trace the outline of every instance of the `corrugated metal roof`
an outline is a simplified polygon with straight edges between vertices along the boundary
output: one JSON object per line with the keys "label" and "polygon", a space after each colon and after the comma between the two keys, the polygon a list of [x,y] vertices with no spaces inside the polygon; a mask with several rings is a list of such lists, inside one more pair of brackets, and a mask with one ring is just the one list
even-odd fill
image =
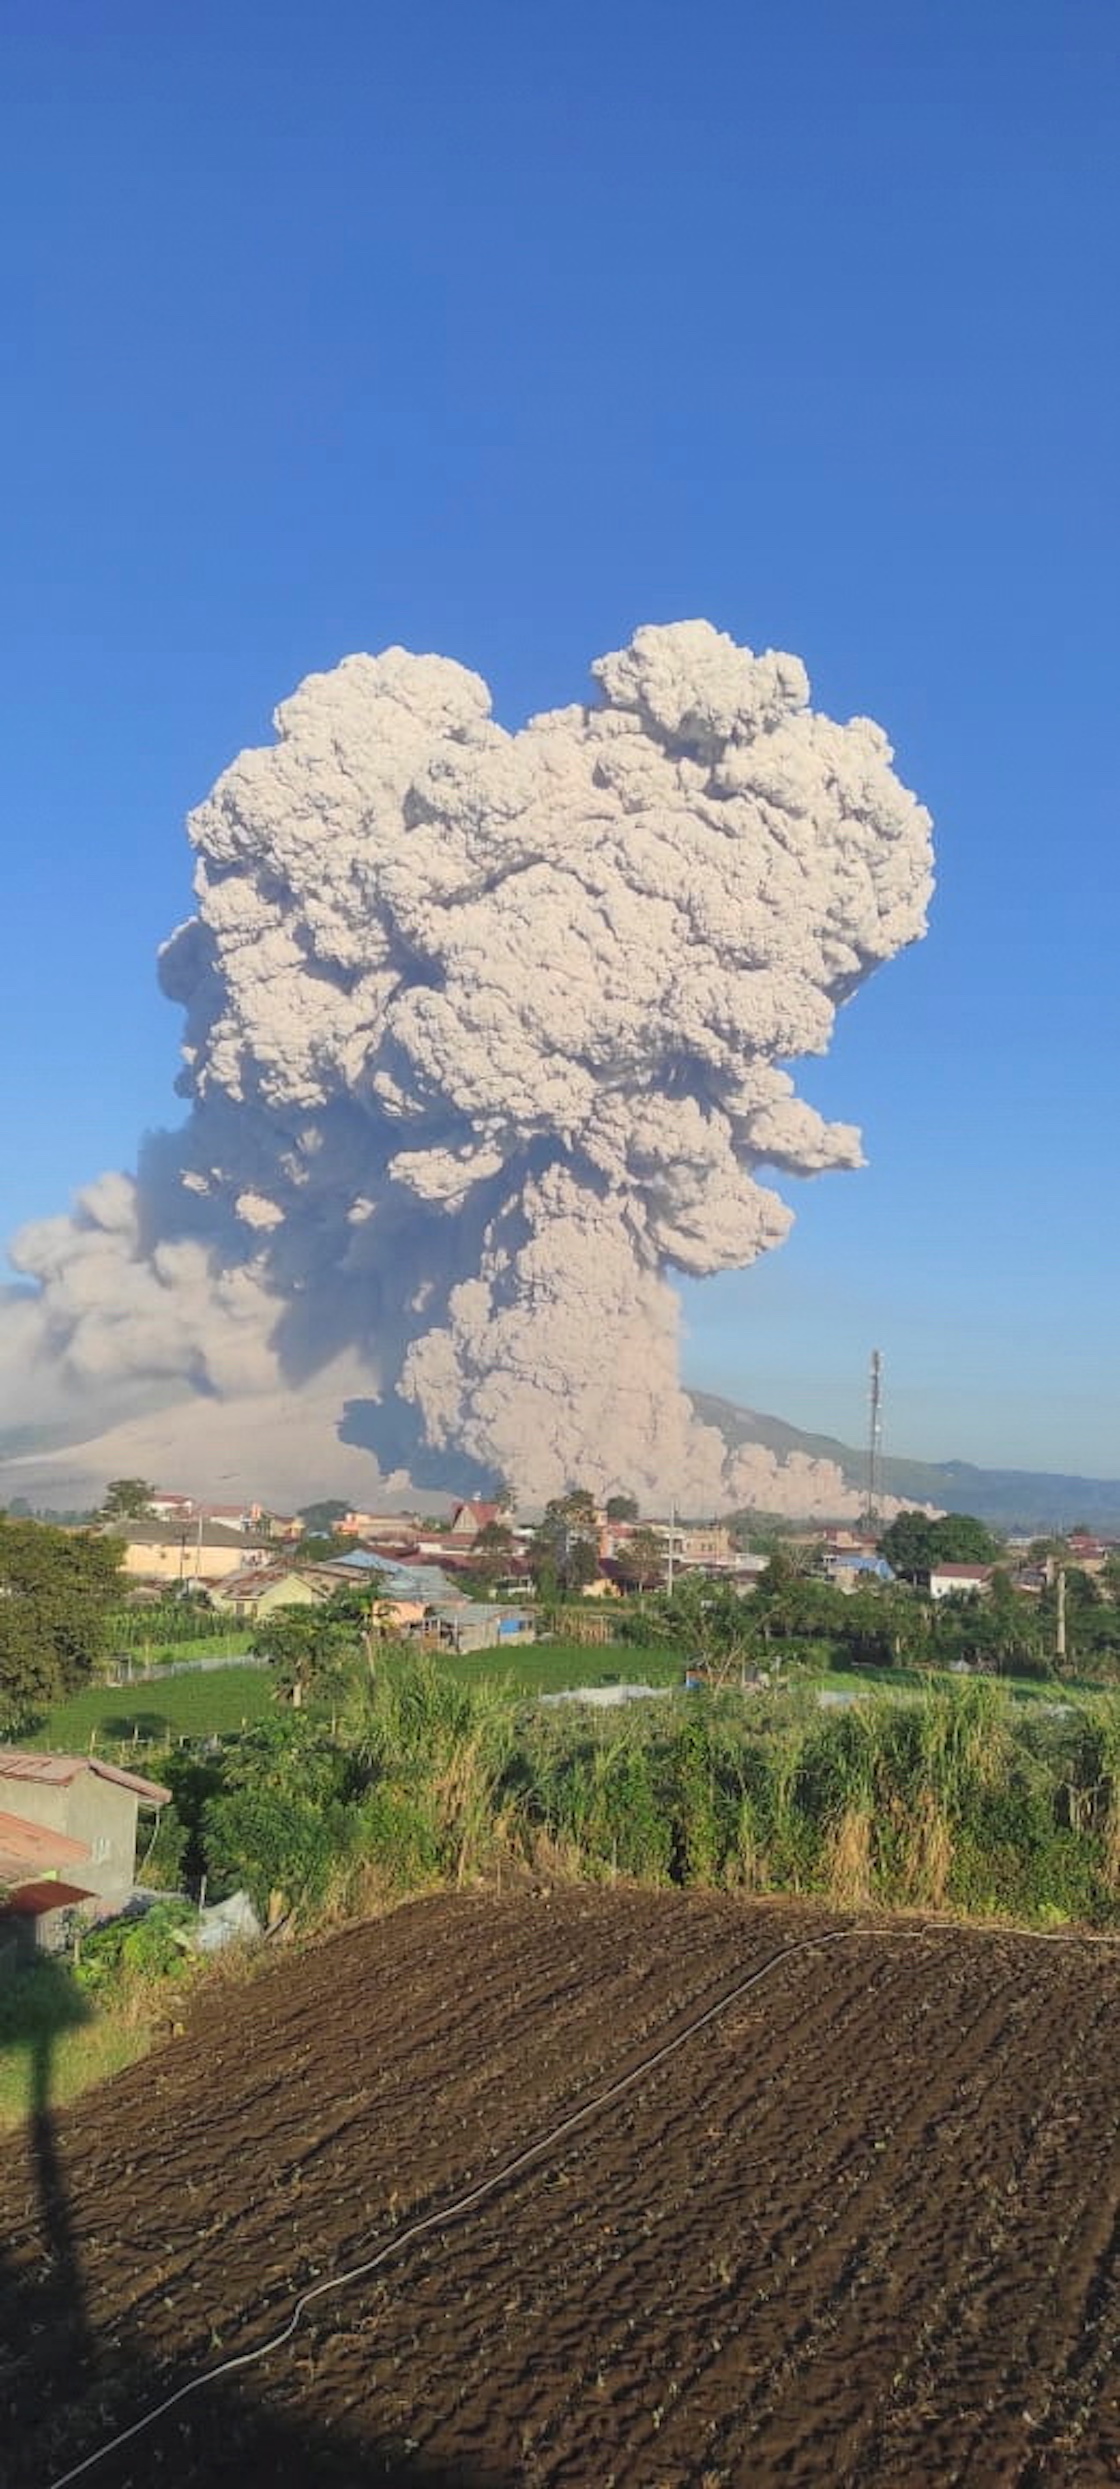
{"label": "corrugated metal roof", "polygon": [[420,1599],[430,1604],[440,1601],[451,1602],[456,1596],[454,1587],[446,1574],[437,1566],[427,1565],[389,1564],[384,1567],[383,1594],[390,1601],[395,1598]]}
{"label": "corrugated metal roof", "polygon": [[96,1755],[72,1756],[33,1752],[0,1746],[0,1780],[12,1780],[67,1787],[85,1771],[132,1791],[140,1798],[154,1804],[168,1803],[172,1794],[169,1790],[125,1769],[111,1764]]}
{"label": "corrugated metal roof", "polygon": [[0,1811],[0,1880],[7,1884],[17,1884],[31,1874],[86,1861],[91,1857],[88,1845],[76,1839],[8,1812]]}

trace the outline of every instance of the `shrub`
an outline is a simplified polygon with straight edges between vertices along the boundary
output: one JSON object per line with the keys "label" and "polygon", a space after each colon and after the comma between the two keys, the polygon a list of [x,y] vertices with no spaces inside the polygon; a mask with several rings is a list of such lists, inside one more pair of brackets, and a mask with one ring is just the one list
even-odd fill
{"label": "shrub", "polygon": [[87,1993],[99,1995],[112,1986],[133,1979],[156,1979],[180,1974],[186,1966],[191,1947],[182,1940],[195,1923],[195,1913],[190,1903],[172,1896],[139,1917],[123,1916],[84,1934],[74,1969],[75,1982]]}

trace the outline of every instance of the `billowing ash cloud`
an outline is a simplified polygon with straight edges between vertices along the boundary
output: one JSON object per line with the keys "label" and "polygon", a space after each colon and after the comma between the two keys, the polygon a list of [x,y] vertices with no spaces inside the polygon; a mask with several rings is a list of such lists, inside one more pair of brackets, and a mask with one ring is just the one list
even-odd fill
{"label": "billowing ash cloud", "polygon": [[574,1480],[712,1506],[757,1481],[757,1454],[727,1463],[721,1438],[697,1424],[678,1379],[678,1306],[667,1275],[739,1268],[783,1239],[792,1215],[758,1170],[802,1176],[861,1163],[856,1128],[827,1122],[797,1096],[783,1061],[826,1050],[836,1009],[875,967],[922,933],[930,880],[929,817],[892,773],[890,745],[870,720],[839,725],[812,711],[800,661],[743,649],[702,621],[639,631],[630,647],[597,662],[598,702],[545,713],[513,735],[492,722],[485,684],[458,664],[393,648],[308,678],[276,714],[277,745],[242,754],[191,818],[198,910],[163,951],[163,985],[186,1009],[186,1128],[145,1144],[137,1180],[107,1176],[80,1198],[75,1216],[24,1231],[15,1254],[41,1293],[13,1310],[41,1361],[68,1386],[119,1394],[157,1378],[222,1396],[261,1392],[356,1354],[373,1386],[347,1423],[389,1465],[447,1485],[497,1472],[534,1497]]}

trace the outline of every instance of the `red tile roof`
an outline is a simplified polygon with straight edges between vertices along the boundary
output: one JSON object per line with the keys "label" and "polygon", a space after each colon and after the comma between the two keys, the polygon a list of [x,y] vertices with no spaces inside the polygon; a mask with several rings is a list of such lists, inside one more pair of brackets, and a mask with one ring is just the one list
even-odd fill
{"label": "red tile roof", "polygon": [[37,1917],[57,1908],[67,1907],[95,1897],[90,1890],[58,1879],[45,1878],[38,1881],[21,1885],[9,1895],[6,1901],[0,1902],[0,1918],[29,1915]]}
{"label": "red tile roof", "polygon": [[88,1845],[74,1838],[7,1812],[0,1811],[0,1881],[7,1885],[18,1884],[28,1877],[56,1868],[88,1861],[90,1854]]}

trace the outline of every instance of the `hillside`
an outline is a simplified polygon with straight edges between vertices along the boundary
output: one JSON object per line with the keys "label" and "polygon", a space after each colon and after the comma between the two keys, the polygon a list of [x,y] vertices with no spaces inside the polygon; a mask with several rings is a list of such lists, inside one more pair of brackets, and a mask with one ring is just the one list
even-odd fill
{"label": "hillside", "polygon": [[[971,1513],[1001,1530],[1040,1534],[1084,1522],[1090,1529],[1120,1534],[1120,1480],[1101,1480],[1072,1474],[989,1468],[958,1461],[931,1463],[886,1454],[881,1465],[884,1491],[912,1503]],[[690,1396],[699,1417],[718,1428],[730,1448],[757,1442],[781,1457],[795,1451],[839,1464],[849,1485],[859,1489],[866,1484],[867,1452],[827,1435],[803,1431],[778,1418],[739,1406],[718,1396],[693,1391]]]}
{"label": "hillside", "polygon": [[[42,2115],[0,2166],[0,2359],[7,2489],[40,2489],[179,2387],[280,2332],[299,2290],[321,2290],[292,2343],[185,2400],[88,2475],[117,2489],[245,2489],[246,2482],[411,2484],[413,2489],[734,2489],[748,2481],[912,2489],[917,2481],[1025,2481],[1097,2489],[1119,2462],[1114,2054],[1120,1951],[898,1922],[876,1934],[806,1905],[576,1887],[551,1893],[433,1898],[325,1941],[202,2003],[184,2035],[56,2121]],[[571,2114],[639,2067],[640,2079],[562,2133]],[[451,2222],[428,2220],[471,2189],[483,2192]],[[544,2149],[490,2187],[515,2156],[550,2135]],[[370,2258],[379,2269],[329,2287]]]}

